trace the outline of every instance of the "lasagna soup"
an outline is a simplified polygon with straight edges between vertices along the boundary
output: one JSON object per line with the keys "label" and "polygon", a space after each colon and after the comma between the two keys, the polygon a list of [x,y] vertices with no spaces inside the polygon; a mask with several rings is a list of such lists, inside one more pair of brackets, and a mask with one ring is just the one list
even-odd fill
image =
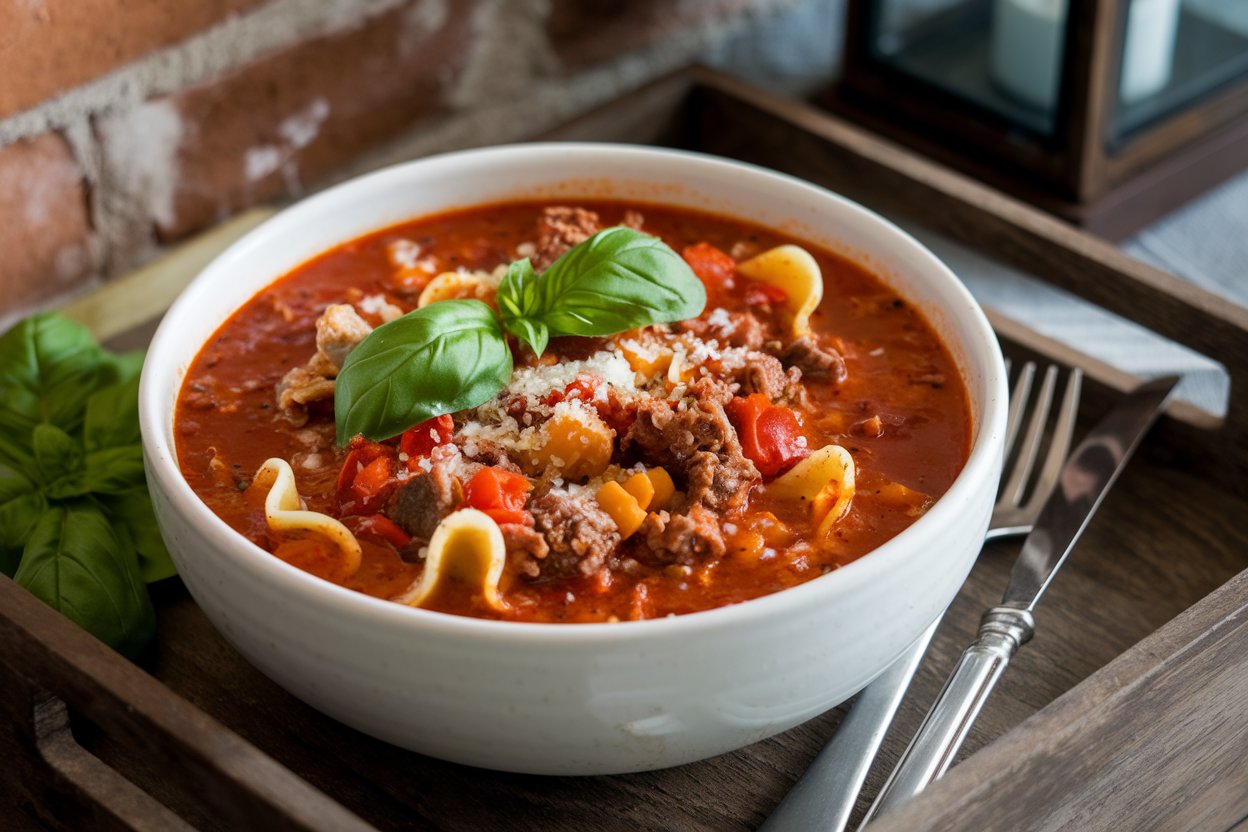
{"label": "lasagna soup", "polygon": [[[349,242],[295,269],[251,299],[220,327],[191,364],[178,397],[175,431],[180,468],[192,488],[217,515],[272,556],[357,592],[452,614],[520,621],[597,622],[654,618],[735,604],[810,580],[861,557],[914,522],[947,490],[968,458],[971,430],[967,391],[949,354],[921,313],[860,265],[779,233],[724,217],[657,205],[586,201],[572,204],[504,203],[423,218]],[[583,249],[617,231],[632,240],[658,238],[695,285],[700,314],[595,336],[517,336],[518,326],[499,328],[499,348],[510,363],[487,398],[451,412],[418,401],[411,411],[437,413],[417,423],[343,435],[356,410],[352,363],[386,359],[393,333],[434,306],[508,316],[504,284],[539,288]],[[436,333],[425,354],[475,386],[484,347],[448,360]],[[428,380],[418,373],[414,381],[374,380],[380,409],[390,408]],[[625,307],[577,312],[582,323],[602,314],[632,315]],[[526,259],[530,283],[508,271]]]}

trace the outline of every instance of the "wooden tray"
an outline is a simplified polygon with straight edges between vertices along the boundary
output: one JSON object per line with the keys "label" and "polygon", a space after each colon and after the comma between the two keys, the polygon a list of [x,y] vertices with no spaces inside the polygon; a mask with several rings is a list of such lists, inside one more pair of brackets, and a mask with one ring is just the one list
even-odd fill
{"label": "wooden tray", "polygon": [[[833,188],[888,215],[905,215],[1223,361],[1233,381],[1225,419],[1176,404],[1120,481],[1038,611],[1038,633],[999,685],[965,746],[964,759],[942,782],[871,829],[1231,828],[1248,815],[1248,571],[1248,532],[1241,521],[1248,459],[1248,311],[1130,259],[1109,245],[815,110],[701,69],[682,72],[636,92],[545,137],[671,144],[758,162]],[[736,753],[666,771],[598,778],[548,778],[498,773],[445,763],[382,744],[316,713],[267,680],[223,641],[176,580],[155,587],[159,624],[158,646],[142,668],[128,663],[6,579],[0,579],[0,814],[8,828],[127,829],[574,829],[747,830],[757,827],[835,729],[843,708]],[[207,258],[268,214],[259,210],[243,216],[69,310],[115,343],[142,343],[155,318]],[[1006,582],[1012,547],[989,545],[943,623],[882,756],[894,760],[957,656]],[[1080,364],[1091,378],[1081,418],[1090,419],[1134,380],[994,314],[1007,353]]]}

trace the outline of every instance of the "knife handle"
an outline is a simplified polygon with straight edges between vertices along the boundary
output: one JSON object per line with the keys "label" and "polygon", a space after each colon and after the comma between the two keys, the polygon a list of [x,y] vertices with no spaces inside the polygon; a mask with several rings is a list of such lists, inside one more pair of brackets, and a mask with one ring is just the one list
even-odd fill
{"label": "knife handle", "polygon": [[1001,674],[1014,654],[1034,634],[1034,619],[1028,610],[1002,606],[989,610],[984,616],[975,642],[964,651],[957,666],[941,691],[914,738],[902,756],[862,821],[864,826],[875,817],[892,810],[942,776],[949,767]]}

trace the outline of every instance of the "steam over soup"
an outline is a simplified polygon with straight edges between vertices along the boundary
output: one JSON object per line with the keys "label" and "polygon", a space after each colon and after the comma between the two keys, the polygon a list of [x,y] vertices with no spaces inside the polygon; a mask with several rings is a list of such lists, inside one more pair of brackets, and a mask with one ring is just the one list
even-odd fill
{"label": "steam over soup", "polygon": [[415,220],[347,243],[297,268],[250,300],[215,333],[191,365],[180,392],[175,425],[180,466],[192,488],[225,522],[276,557],[327,580],[383,599],[461,615],[524,621],[585,622],[651,618],[708,609],[761,596],[810,580],[862,556],[911,524],[948,488],[968,458],[971,428],[966,390],[950,356],[920,312],[859,265],[772,231],[731,219],[656,205],[590,202],[562,205],[523,202],[492,205]]}

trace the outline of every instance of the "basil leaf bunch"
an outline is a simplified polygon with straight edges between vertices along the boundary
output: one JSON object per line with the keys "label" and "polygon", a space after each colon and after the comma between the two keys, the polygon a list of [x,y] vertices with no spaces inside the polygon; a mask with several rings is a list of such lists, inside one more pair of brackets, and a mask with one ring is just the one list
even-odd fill
{"label": "basil leaf bunch", "polygon": [[144,584],[174,575],[173,567],[158,531],[146,485],[138,425],[138,382],[143,354],[114,355],[100,348],[83,326],[53,312],[29,317],[0,337],[0,571],[122,653],[133,657],[143,650],[155,632],[154,612]]}
{"label": "basil leaf bunch", "polygon": [[511,264],[497,291],[498,314],[481,300],[438,301],[377,328],[349,354],[338,376],[335,389],[336,440],[342,445],[359,433],[372,440],[386,439],[430,418],[478,406],[496,395],[509,382],[514,364],[505,333],[509,332],[541,356],[551,337],[571,335],[601,337],[650,324],[684,320],[701,314],[706,302],[705,287],[679,255],[659,239],[623,226],[605,229],[569,250],[539,276],[527,258]]}

